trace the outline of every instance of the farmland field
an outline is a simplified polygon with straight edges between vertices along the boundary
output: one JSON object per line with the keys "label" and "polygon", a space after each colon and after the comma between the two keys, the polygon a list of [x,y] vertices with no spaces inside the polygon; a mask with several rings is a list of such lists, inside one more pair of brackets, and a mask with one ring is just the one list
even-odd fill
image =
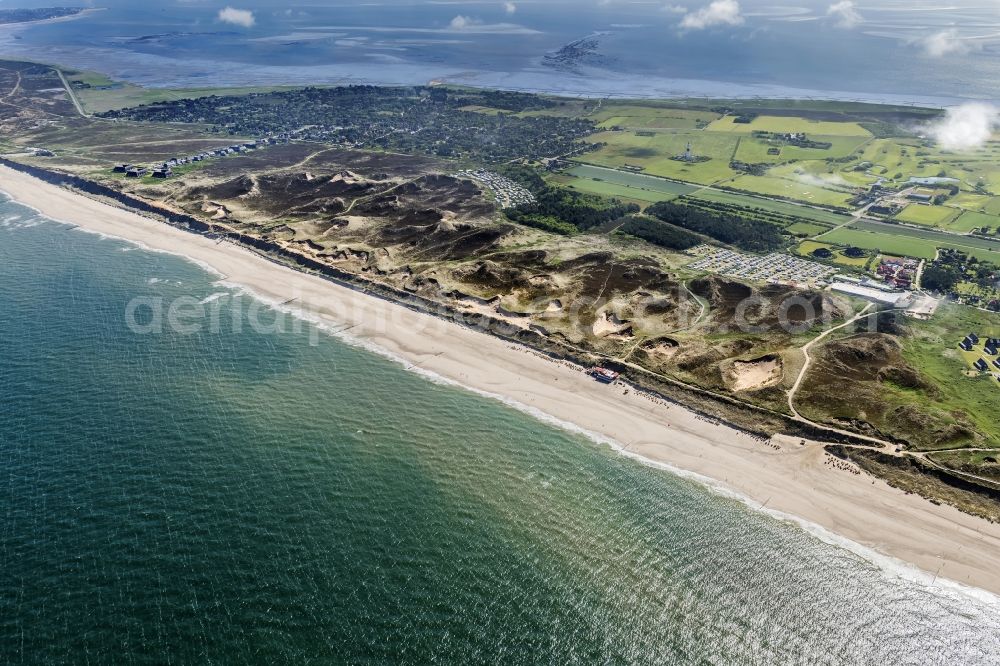
{"label": "farmland field", "polygon": [[[581,115],[599,124],[601,130],[586,139],[601,145],[599,149],[576,158],[576,162],[612,168],[636,167],[651,175],[702,185],[714,185],[753,194],[845,210],[860,190],[878,182],[897,188],[912,185],[912,178],[946,178],[963,188],[945,207],[909,208],[900,215],[900,221],[964,233],[978,226],[991,226],[973,216],[961,216],[962,209],[1000,216],[1000,197],[991,196],[991,191],[1000,192],[1000,142],[991,142],[977,152],[961,154],[942,150],[917,136],[875,137],[868,128],[851,119],[838,121],[830,117],[820,120],[781,114],[756,116],[750,123],[736,123],[734,115],[718,117],[714,112],[649,104],[617,102]],[[831,144],[828,149],[797,146],[753,135],[755,131],[774,133],[803,132],[813,141]],[[672,158],[683,154],[689,141],[695,156],[710,158],[702,162],[686,162]],[[760,166],[751,173],[732,169],[731,161]],[[943,188],[928,187],[930,194],[950,194]],[[628,128],[609,132],[612,127]]]}
{"label": "farmland field", "polygon": [[750,123],[734,123],[735,116],[727,116],[710,124],[707,129],[713,132],[723,132],[749,134],[755,131],[761,131],[785,133],[805,133],[809,135],[870,137],[871,133],[856,123],[850,122],[841,122],[819,121],[796,117],[786,116],[759,116]]}
{"label": "farmland field", "polygon": [[718,118],[718,114],[708,111],[698,111],[682,109],[661,108],[653,106],[629,105],[604,105],[600,111],[592,116],[591,120],[596,121],[603,129],[617,126],[633,129],[694,129],[705,126]]}
{"label": "farmland field", "polygon": [[[990,194],[1000,190],[1000,141],[989,142],[983,149],[970,153],[947,152],[916,136],[877,137],[865,126],[846,116],[842,122],[829,115],[820,120],[788,115],[759,115],[749,123],[736,123],[734,115],[721,116],[702,109],[677,108],[651,103],[619,102],[590,108],[577,116],[597,122],[602,130],[585,139],[600,148],[575,158],[578,167],[567,173],[581,180],[567,183],[582,191],[629,199],[644,204],[683,195],[718,204],[760,209],[802,219],[784,221],[790,232],[804,237],[825,232],[821,225],[844,225],[854,197],[877,182],[896,189],[913,186],[913,178],[945,178],[949,186],[929,184],[920,191],[950,197],[944,205],[909,205],[897,216],[898,222],[962,234],[984,227],[1000,228],[1000,198]],[[993,247],[950,237],[930,237],[895,229],[866,229],[855,225],[843,233],[848,237],[865,231],[890,237],[859,236],[857,245],[869,247],[884,243],[903,254],[925,257],[933,256],[932,242],[977,252],[990,251]],[[755,131],[775,133],[804,132],[810,140],[831,144],[828,149],[801,147],[754,135]],[[691,191],[641,182],[648,175],[715,189]],[[596,167],[621,170],[628,166],[642,173],[601,174],[581,170]],[[702,162],[677,160],[690,142],[694,156],[709,158]],[[755,166],[740,170],[730,167],[733,161]],[[947,191],[956,185],[962,189],[958,193]],[[611,127],[628,128],[610,132]]]}

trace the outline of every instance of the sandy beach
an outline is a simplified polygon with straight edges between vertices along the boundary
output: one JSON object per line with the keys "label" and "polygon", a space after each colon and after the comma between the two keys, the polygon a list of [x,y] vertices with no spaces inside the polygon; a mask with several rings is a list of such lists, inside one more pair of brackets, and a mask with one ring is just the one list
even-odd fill
{"label": "sandy beach", "polygon": [[894,489],[881,481],[830,464],[820,444],[777,439],[770,444],[622,387],[598,384],[577,367],[556,362],[527,349],[273,263],[242,248],[205,238],[88,198],[0,166],[0,190],[53,219],[190,258],[220,273],[220,281],[240,285],[272,303],[289,302],[334,328],[350,330],[348,335],[377,347],[419,369],[505,401],[547,419],[586,431],[631,455],[687,473],[760,509],[797,521],[821,538],[839,543],[895,571],[929,585],[956,588],[948,580],[1000,595],[1000,526]]}

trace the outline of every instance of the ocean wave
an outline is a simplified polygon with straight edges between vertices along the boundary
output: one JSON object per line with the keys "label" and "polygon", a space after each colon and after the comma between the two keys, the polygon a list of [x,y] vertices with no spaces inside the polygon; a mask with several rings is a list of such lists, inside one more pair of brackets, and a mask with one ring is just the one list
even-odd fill
{"label": "ocean wave", "polygon": [[469,386],[425,368],[415,366],[410,360],[371,341],[351,334],[314,315],[303,313],[300,309],[281,305],[265,298],[242,286],[243,292],[278,310],[299,317],[340,341],[376,354],[435,384],[458,388],[501,403],[548,425],[608,447],[625,457],[698,484],[717,495],[739,502],[752,511],[765,514],[777,520],[792,523],[823,543],[843,549],[874,565],[887,574],[920,586],[935,594],[943,594],[964,600],[972,600],[1000,608],[1000,595],[935,575],[897,558],[884,554],[803,518],[763,506],[759,502],[731,488],[719,480],[629,451],[625,445],[610,437],[597,433],[506,396]]}
{"label": "ocean wave", "polygon": [[12,214],[0,218],[0,227],[7,229],[25,229],[35,227],[45,223],[45,221],[34,217],[28,217],[18,214]]}
{"label": "ocean wave", "polygon": [[238,283],[223,283],[252,297],[274,309],[299,318],[342,342],[378,355],[435,384],[457,388],[503,404],[548,425],[611,448],[619,454],[644,465],[665,471],[675,476],[698,484],[716,495],[740,502],[746,508],[795,525],[822,542],[845,550],[874,565],[886,574],[920,586],[935,594],[943,594],[959,600],[971,600],[1000,608],[1000,595],[935,575],[910,564],[835,533],[820,525],[797,516],[763,506],[759,502],[731,488],[719,480],[629,451],[625,445],[610,437],[597,433],[506,396],[470,386],[430,370],[417,366],[408,359],[371,341],[352,334],[318,316],[265,297]]}
{"label": "ocean wave", "polygon": [[[472,387],[414,364],[410,360],[369,340],[353,335],[338,324],[288,303],[282,303],[262,295],[243,284],[229,280],[212,266],[180,252],[153,249],[138,241],[77,227],[80,231],[132,244],[146,251],[176,256],[192,263],[212,274],[224,277],[215,283],[232,291],[214,293],[201,302],[206,303],[226,295],[246,294],[277,311],[296,317],[339,341],[378,355],[435,384],[458,388],[503,404],[548,425],[608,447],[624,457],[696,483],[718,495],[742,503],[746,508],[795,525],[824,543],[843,549],[873,564],[885,573],[921,586],[931,592],[1000,607],[1000,595],[931,574],[913,565],[865,546],[805,519],[766,507],[715,479],[634,453],[614,439],[592,431],[509,397]],[[36,210],[40,217],[62,224],[66,223],[45,216]],[[155,284],[161,278],[150,278],[150,284]]]}
{"label": "ocean wave", "polygon": [[205,298],[200,301],[199,304],[204,305],[212,302],[224,297],[231,295],[231,292],[216,292]]}

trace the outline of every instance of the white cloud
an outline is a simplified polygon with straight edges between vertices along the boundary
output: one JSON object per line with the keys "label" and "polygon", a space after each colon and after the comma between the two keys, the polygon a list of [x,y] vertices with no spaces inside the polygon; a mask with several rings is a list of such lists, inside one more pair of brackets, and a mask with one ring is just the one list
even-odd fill
{"label": "white cloud", "polygon": [[247,28],[253,27],[255,23],[255,18],[252,11],[238,9],[228,6],[218,12],[218,20],[223,22],[228,23],[242,27]]}
{"label": "white cloud", "polygon": [[858,11],[853,0],[840,0],[828,6],[827,15],[836,21],[835,25],[840,28],[849,29],[853,28],[862,23],[864,19]]}
{"label": "white cloud", "polygon": [[983,146],[991,137],[994,131],[1000,128],[1000,109],[991,104],[974,102],[965,104],[947,109],[944,117],[928,126],[928,131],[942,148],[952,150],[972,150]]}
{"label": "white cloud", "polygon": [[667,13],[680,14],[686,14],[688,10],[686,6],[679,5],[668,4],[663,6],[662,10]]}
{"label": "white cloud", "polygon": [[795,176],[795,180],[812,187],[818,187],[822,188],[833,187],[851,187],[850,183],[838,174],[822,174],[816,175],[805,172],[798,172]]}
{"label": "white cloud", "polygon": [[478,34],[539,34],[538,31],[513,23],[496,23],[488,24],[478,19],[462,15],[457,15],[450,22],[445,32],[460,32]]}
{"label": "white cloud", "polygon": [[503,4],[504,8],[507,14],[512,14],[516,13],[517,9],[517,5],[513,2],[508,1]]}
{"label": "white cloud", "polygon": [[967,53],[972,49],[971,45],[964,40],[956,29],[948,29],[933,34],[919,41],[926,55],[937,58],[953,54],[963,54]]}
{"label": "white cloud", "polygon": [[680,24],[681,28],[689,30],[698,30],[720,25],[741,25],[744,21],[738,0],[714,0],[709,5],[695,12],[686,14]]}

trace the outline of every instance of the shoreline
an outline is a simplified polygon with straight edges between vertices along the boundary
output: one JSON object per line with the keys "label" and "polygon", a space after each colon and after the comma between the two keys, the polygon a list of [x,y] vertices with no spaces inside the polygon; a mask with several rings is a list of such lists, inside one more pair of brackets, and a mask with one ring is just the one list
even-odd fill
{"label": "shoreline", "polygon": [[[500,401],[558,427],[574,431],[617,449],[620,453],[696,481],[751,508],[797,524],[822,540],[843,547],[906,579],[1000,603],[1000,526],[893,488],[867,474],[857,475],[824,464],[827,455],[819,442],[799,447],[798,438],[774,438],[774,448],[732,428],[711,422],[678,405],[655,400],[637,390],[599,384],[567,362],[555,361],[534,350],[331,282],[276,263],[236,245],[193,234],[0,166],[0,190],[45,216],[93,232],[184,257],[221,276],[219,282],[244,288],[251,294],[276,305],[295,298],[309,308],[303,313],[336,336],[387,356],[434,380],[456,385]],[[352,327],[349,334],[335,328]]]}

